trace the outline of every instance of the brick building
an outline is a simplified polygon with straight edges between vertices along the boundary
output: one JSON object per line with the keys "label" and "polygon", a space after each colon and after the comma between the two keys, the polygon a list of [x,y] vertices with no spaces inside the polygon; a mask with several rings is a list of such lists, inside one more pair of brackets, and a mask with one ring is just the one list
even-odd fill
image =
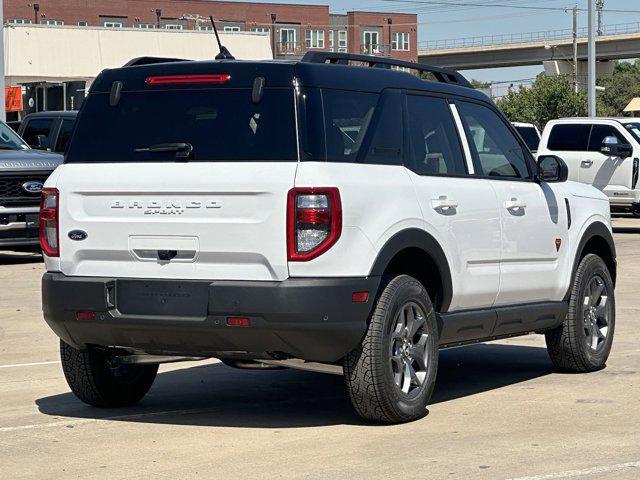
{"label": "brick building", "polygon": [[176,30],[206,30],[211,29],[207,16],[213,15],[220,29],[226,31],[251,31],[270,35],[275,58],[298,58],[309,50],[327,50],[388,56],[400,59],[413,61],[417,60],[417,18],[415,14],[359,12],[352,12],[342,15],[330,13],[328,6],[316,5],[213,1],[202,0],[4,0],[4,18],[8,24],[28,24],[37,23],[55,26],[62,25],[151,29],[160,28]]}

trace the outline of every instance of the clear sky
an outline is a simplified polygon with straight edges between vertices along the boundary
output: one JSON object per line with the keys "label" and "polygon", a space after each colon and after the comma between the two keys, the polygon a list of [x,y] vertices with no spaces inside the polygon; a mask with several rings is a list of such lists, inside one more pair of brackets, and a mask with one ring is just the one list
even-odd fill
{"label": "clear sky", "polygon": [[[552,10],[555,8],[570,8],[575,5],[586,10],[588,4],[586,0],[428,0],[417,0],[398,1],[393,0],[272,0],[281,3],[303,3],[329,5],[332,12],[341,13],[352,10],[408,12],[418,14],[419,45],[427,41],[491,35],[570,29],[572,25],[571,11]],[[640,31],[640,0],[604,0],[604,25],[637,23]],[[543,67],[521,67],[504,69],[478,70],[463,73],[468,77],[488,81],[507,81],[531,78],[541,71]],[[579,27],[587,27],[587,12],[579,12]],[[625,12],[609,12],[605,10],[630,10]],[[263,0],[252,0],[264,3]]]}

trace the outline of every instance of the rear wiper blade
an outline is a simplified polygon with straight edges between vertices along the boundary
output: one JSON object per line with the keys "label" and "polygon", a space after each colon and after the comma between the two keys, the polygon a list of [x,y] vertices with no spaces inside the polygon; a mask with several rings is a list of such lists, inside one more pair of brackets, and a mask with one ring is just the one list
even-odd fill
{"label": "rear wiper blade", "polygon": [[134,149],[134,152],[140,153],[143,152],[149,152],[153,153],[164,152],[175,152],[177,157],[185,158],[190,156],[193,151],[193,145],[189,143],[183,142],[177,143],[171,143],[157,144],[151,145],[147,147],[142,147]]}

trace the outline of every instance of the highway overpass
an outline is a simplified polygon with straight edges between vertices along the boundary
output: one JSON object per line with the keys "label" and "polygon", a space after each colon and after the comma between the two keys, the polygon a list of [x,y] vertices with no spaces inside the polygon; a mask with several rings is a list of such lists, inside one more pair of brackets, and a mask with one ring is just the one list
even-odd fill
{"label": "highway overpass", "polygon": [[[572,60],[573,54],[572,38],[556,39],[493,45],[482,45],[476,46],[419,50],[418,55],[419,62],[457,70],[464,70],[535,65],[548,61]],[[597,36],[597,60],[640,58],[640,32],[627,33]],[[579,38],[578,43],[578,60],[587,61],[587,38]]]}

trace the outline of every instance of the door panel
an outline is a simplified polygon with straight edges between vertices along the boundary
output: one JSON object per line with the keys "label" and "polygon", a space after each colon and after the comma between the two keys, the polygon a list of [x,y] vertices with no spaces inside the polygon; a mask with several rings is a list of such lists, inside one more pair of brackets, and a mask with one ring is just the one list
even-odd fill
{"label": "door panel", "polygon": [[491,109],[482,105],[459,101],[460,113],[472,138],[471,146],[477,170],[485,177],[484,181],[495,193],[498,205],[501,241],[500,286],[495,305],[510,305],[549,300],[555,295],[559,274],[559,253],[566,242],[566,222],[559,219],[560,202],[552,189],[548,185],[531,182],[530,154],[501,117]]}
{"label": "door panel", "polygon": [[449,311],[492,307],[499,288],[500,232],[500,222],[496,196],[489,183],[468,175],[465,156],[457,134],[456,125],[449,106],[445,99],[414,95],[406,95],[406,102],[410,153],[409,172],[428,228],[439,233],[441,243],[450,262],[454,293]]}
{"label": "door panel", "polygon": [[500,289],[495,305],[509,305],[553,300],[561,275],[561,255],[568,251],[566,214],[562,199],[558,197],[549,185],[531,182],[501,181],[495,180],[489,182],[496,193],[500,206],[502,240],[501,271]]}

